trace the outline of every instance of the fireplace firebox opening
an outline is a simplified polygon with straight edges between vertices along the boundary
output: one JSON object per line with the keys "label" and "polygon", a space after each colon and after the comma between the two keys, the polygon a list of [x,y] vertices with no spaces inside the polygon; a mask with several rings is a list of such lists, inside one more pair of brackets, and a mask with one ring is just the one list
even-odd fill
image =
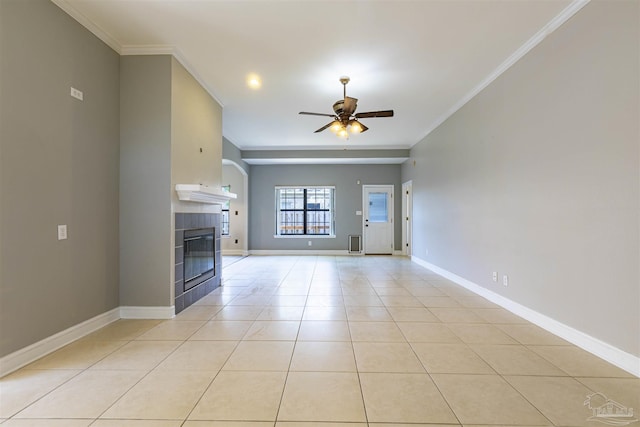
{"label": "fireplace firebox opening", "polygon": [[184,253],[184,292],[215,276],[216,272],[215,257],[215,228],[201,228],[197,229],[184,230],[184,237],[183,245]]}

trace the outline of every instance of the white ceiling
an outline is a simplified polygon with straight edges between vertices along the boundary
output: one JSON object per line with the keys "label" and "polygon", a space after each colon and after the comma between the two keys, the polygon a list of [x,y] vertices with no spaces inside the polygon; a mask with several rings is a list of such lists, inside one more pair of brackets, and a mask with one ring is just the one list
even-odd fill
{"label": "white ceiling", "polygon": [[[169,0],[52,0],[121,54],[173,53],[223,106],[223,135],[241,149],[358,149],[409,148],[418,142],[466,101],[582,6],[586,1],[551,0],[315,1]],[[351,76],[346,94],[359,99],[357,112],[388,109],[395,109],[395,117],[362,119],[371,130],[344,141],[327,130],[317,135],[313,131],[329,122],[330,118],[298,115],[299,111],[332,113],[332,104],[343,96],[339,77],[343,75]],[[245,81],[249,73],[260,74],[263,84],[259,91],[248,88]]]}

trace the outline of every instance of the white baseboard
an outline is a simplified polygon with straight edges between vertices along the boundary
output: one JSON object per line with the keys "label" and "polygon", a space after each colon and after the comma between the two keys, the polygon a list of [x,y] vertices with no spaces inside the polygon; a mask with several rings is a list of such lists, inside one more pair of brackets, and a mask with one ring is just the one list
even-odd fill
{"label": "white baseboard", "polygon": [[120,318],[125,319],[172,319],[175,315],[175,306],[153,306],[149,307],[145,306],[121,306],[119,309]]}
{"label": "white baseboard", "polygon": [[89,334],[119,319],[172,319],[175,315],[175,306],[168,307],[118,307],[53,335],[17,351],[0,358],[0,378],[44,356]]}
{"label": "white baseboard", "polygon": [[348,252],[348,250],[249,250],[250,255],[280,256],[282,255],[305,256],[316,255],[335,256],[344,256],[353,255]]}
{"label": "white baseboard", "polygon": [[489,300],[511,312],[550,332],[620,368],[640,378],[640,357],[635,356],[587,334],[531,309],[446,270],[413,256],[411,258],[413,262],[438,274]]}
{"label": "white baseboard", "polygon": [[229,249],[227,250],[222,250],[221,252],[222,256],[247,256],[249,252],[241,249]]}
{"label": "white baseboard", "polygon": [[103,327],[115,321],[120,319],[120,308],[119,307],[94,317],[35,343],[5,356],[0,359],[0,378],[30,363]]}
{"label": "white baseboard", "polygon": [[[295,256],[299,255],[304,256],[304,255],[329,256],[361,256],[365,255],[363,251],[359,252],[350,252],[347,250],[306,250],[251,250],[245,255],[270,256]],[[395,256],[403,256],[402,250],[396,250],[390,255]]]}

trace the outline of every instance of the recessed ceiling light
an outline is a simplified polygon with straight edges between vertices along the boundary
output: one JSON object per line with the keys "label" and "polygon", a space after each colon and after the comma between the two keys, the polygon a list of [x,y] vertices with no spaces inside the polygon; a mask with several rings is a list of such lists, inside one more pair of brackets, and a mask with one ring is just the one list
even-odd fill
{"label": "recessed ceiling light", "polygon": [[251,74],[247,76],[247,86],[251,88],[252,89],[258,89],[261,87],[262,83],[260,77],[256,74]]}

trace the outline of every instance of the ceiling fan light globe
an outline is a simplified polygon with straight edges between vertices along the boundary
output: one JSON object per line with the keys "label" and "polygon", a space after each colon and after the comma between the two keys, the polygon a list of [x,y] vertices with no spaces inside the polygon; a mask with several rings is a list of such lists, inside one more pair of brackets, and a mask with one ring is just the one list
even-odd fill
{"label": "ceiling fan light globe", "polygon": [[337,134],[342,128],[342,124],[338,121],[337,120],[333,122],[330,127],[331,131]]}
{"label": "ceiling fan light globe", "polygon": [[350,130],[352,134],[357,134],[362,132],[363,130],[362,126],[357,121],[353,121],[350,125],[349,130]]}
{"label": "ceiling fan light globe", "polygon": [[337,135],[342,138],[346,138],[348,137],[348,133],[346,129],[347,128],[343,128],[338,131]]}

